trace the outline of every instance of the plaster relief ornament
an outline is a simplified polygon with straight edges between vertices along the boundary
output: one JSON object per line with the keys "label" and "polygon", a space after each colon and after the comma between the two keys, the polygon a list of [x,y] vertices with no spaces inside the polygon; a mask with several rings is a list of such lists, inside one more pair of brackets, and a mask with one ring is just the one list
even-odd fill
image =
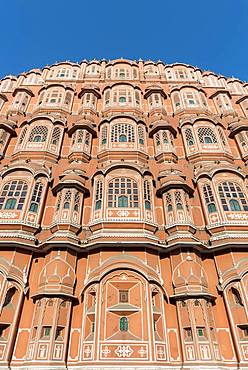
{"label": "plaster relief ornament", "polygon": [[130,357],[132,355],[133,351],[129,345],[120,345],[120,347],[119,345],[115,351],[115,353],[116,353],[118,357]]}

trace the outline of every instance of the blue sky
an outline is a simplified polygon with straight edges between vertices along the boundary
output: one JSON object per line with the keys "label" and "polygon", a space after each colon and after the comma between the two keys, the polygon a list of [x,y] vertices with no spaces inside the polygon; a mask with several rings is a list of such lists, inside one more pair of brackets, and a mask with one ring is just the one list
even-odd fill
{"label": "blue sky", "polygon": [[149,59],[156,60],[160,59],[167,63],[182,62],[190,64],[228,76],[234,76],[248,82],[248,70],[247,66],[248,56],[248,0],[149,0],[8,0],[1,0],[1,34],[0,59],[0,77],[10,74],[18,74],[33,68],[39,68],[62,60],[80,61],[84,59],[112,59],[120,57],[131,59]]}

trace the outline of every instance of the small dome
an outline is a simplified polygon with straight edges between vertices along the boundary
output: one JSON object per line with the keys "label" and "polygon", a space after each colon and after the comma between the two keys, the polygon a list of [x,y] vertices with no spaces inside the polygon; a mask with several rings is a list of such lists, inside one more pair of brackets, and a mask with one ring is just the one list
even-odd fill
{"label": "small dome", "polygon": [[190,255],[176,267],[173,274],[173,283],[176,293],[200,293],[198,292],[206,293],[208,286],[207,277],[205,272],[201,265],[193,260]]}
{"label": "small dome", "polygon": [[69,264],[69,263],[62,259],[60,255],[57,255],[54,259],[49,262],[42,270],[39,278],[39,282],[38,293],[47,293],[73,295],[73,290],[75,282],[75,273],[73,269]]}

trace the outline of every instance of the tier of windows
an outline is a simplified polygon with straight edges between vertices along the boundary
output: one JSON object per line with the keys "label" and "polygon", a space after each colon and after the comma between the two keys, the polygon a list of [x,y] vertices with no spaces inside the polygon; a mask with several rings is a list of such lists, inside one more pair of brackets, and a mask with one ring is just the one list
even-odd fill
{"label": "tier of windows", "polygon": [[96,95],[92,92],[88,92],[88,93],[83,94],[81,102],[82,103],[82,107],[80,107],[79,111],[83,108],[90,108],[94,110],[96,110],[97,106],[97,99]]}
{"label": "tier of windows", "polygon": [[181,224],[188,223],[192,223],[192,216],[189,204],[189,197],[187,193],[182,189],[177,189],[179,190],[172,190],[166,191],[163,195],[164,204],[164,208],[166,220],[166,224],[168,225],[172,225],[176,223]]}
{"label": "tier of windows", "polygon": [[67,223],[75,224],[79,224],[81,220],[81,215],[83,196],[81,192],[76,189],[70,188],[63,188],[57,195],[57,201],[55,207],[54,222]]}
{"label": "tier of windows", "polygon": [[225,135],[223,129],[219,126],[215,126],[212,124],[207,124],[203,122],[199,122],[193,126],[189,125],[185,125],[182,129],[183,138],[185,143],[186,150],[188,157],[189,157],[197,153],[213,153],[218,152],[230,154],[231,152]]}
{"label": "tier of windows", "polygon": [[[129,218],[138,219],[146,219],[152,221],[154,218],[152,181],[147,178],[139,178],[127,177],[123,175],[110,179],[102,177],[95,179],[92,215],[93,220],[101,218],[114,219],[121,215],[125,215],[127,221]],[[210,183],[202,182],[199,188],[208,220],[210,224],[221,222],[225,222],[234,223],[240,220],[247,219],[242,216],[248,212],[248,205],[247,196],[243,184],[239,181],[226,181]],[[31,187],[30,181],[23,179],[14,179],[3,183],[0,192],[0,208],[1,212],[16,211],[16,217],[23,220],[25,219],[34,223],[40,218],[39,211],[44,200],[45,185],[44,181],[36,180]],[[83,198],[83,191],[78,190],[72,186],[61,189],[57,194],[57,199],[54,214],[54,222],[67,223],[79,225],[81,221]],[[167,226],[175,224],[192,224],[192,219],[191,208],[189,202],[189,195],[184,189],[171,189],[163,192],[164,212]]]}
{"label": "tier of windows", "polygon": [[201,80],[201,75],[200,71],[194,71],[193,69],[187,68],[168,68],[168,66],[165,70],[165,74],[167,79],[171,81],[175,80],[178,81],[194,81]]}
{"label": "tier of windows", "polygon": [[69,90],[69,91],[65,89],[62,87],[51,87],[42,91],[40,94],[39,99],[37,104],[37,108],[41,107],[52,108],[56,109],[57,108],[63,108],[67,110],[70,110],[73,98],[73,92]]}
{"label": "tier of windows", "polygon": [[[209,159],[222,153],[224,155],[231,158],[232,154],[226,136],[225,132],[222,127],[202,119],[193,124],[184,123],[181,131],[188,159],[196,160],[203,154],[209,155]],[[104,123],[100,126],[99,143],[99,152],[107,149],[131,151],[136,150],[147,151],[147,137],[146,126],[141,122],[137,124],[135,121],[129,118],[116,119],[112,119],[110,123]],[[49,119],[36,119],[29,124],[25,124],[20,131],[18,140],[15,149],[15,153],[22,151],[46,151],[58,155],[61,147],[64,129],[60,124],[53,125]],[[160,128],[153,136],[156,157],[162,153],[176,153],[172,133],[167,129]],[[92,141],[92,133],[86,129],[76,129],[72,135],[72,144],[70,148],[70,152],[79,152],[84,153],[90,156]],[[234,135],[240,150],[242,156],[245,160],[248,152],[248,135],[246,131],[242,131]],[[6,129],[0,128],[0,149],[2,153],[5,151],[11,134]]]}
{"label": "tier of windows", "polygon": [[112,79],[119,80],[123,79],[128,80],[138,79],[139,77],[139,71],[137,67],[134,67],[122,65],[118,65],[118,66],[111,67],[107,67],[106,69],[105,76],[106,74],[106,79]]}
{"label": "tier of windows", "polygon": [[175,149],[173,143],[173,139],[174,139],[172,134],[168,129],[166,130],[161,129],[153,135],[155,150],[155,152],[156,156],[157,156],[162,153],[175,153]]}
{"label": "tier of windows", "polygon": [[72,135],[72,144],[70,148],[70,152],[73,153],[78,153],[76,152],[82,153],[86,153],[89,157],[91,152],[92,134],[85,129],[77,129]]}
{"label": "tier of windows", "polygon": [[130,86],[124,87],[126,86],[116,86],[111,89],[106,89],[104,92],[104,107],[105,109],[112,106],[116,106],[125,108],[126,107],[135,107],[140,108],[141,106],[141,91]]}
{"label": "tier of windows", "polygon": [[46,77],[47,79],[58,80],[56,79],[66,80],[77,79],[79,75],[79,68],[74,68],[70,66],[64,67],[61,66],[50,70],[47,75]]}
{"label": "tier of windows", "polygon": [[[122,176],[124,177],[116,177],[107,182],[105,178],[99,178],[95,179],[94,192],[94,206],[93,219],[105,218],[114,219],[126,215],[126,221],[130,218],[139,219],[144,218],[152,221],[154,217],[153,212],[153,202],[152,185],[151,180],[147,179],[142,180],[142,184],[140,184],[140,180]],[[106,192],[106,201],[104,201],[105,197],[103,197],[104,192]]]}
{"label": "tier of windows", "polygon": [[222,221],[227,222],[233,222],[244,219],[242,215],[248,212],[248,206],[247,197],[242,183],[234,181],[225,181],[217,183],[213,186],[212,184],[208,183],[203,184],[201,190],[201,195],[203,196],[206,212],[210,223],[217,223]]}
{"label": "tier of windows", "polygon": [[29,126],[27,125],[23,127],[21,132],[17,143],[15,148],[15,152],[24,151],[48,151],[52,153],[58,154],[60,149],[63,133],[63,129],[60,125],[54,126],[49,123],[45,121],[38,121],[38,123],[33,123]]}
{"label": "tier of windows", "polygon": [[226,93],[222,93],[224,94],[219,94],[215,97],[213,99],[218,112],[221,114],[229,113],[234,111],[231,101],[229,97]]}
{"label": "tier of windows", "polygon": [[29,86],[36,85],[41,85],[45,82],[44,81],[41,76],[40,74],[37,74],[33,72],[34,73],[29,73],[26,77],[22,83],[24,85],[31,85]]}
{"label": "tier of windows", "polygon": [[[14,178],[8,182],[4,181],[1,187],[0,192],[0,209],[2,213],[2,222],[11,222],[23,221],[34,225],[38,224],[41,216],[40,213],[41,208],[44,201],[44,196],[47,183],[45,179],[38,179],[34,182],[27,174],[27,179],[22,179]],[[9,218],[3,215],[8,215],[10,214],[14,216]]]}
{"label": "tier of windows", "polygon": [[16,82],[18,82],[14,79],[10,78],[6,78],[1,81],[0,88],[0,92],[12,92],[16,86]]}
{"label": "tier of windows", "polygon": [[150,111],[154,110],[152,109],[160,108],[164,108],[164,100],[163,96],[159,93],[151,93],[147,99],[149,112]]}
{"label": "tier of windows", "polygon": [[240,132],[236,135],[235,136],[236,139],[240,150],[243,158],[246,158],[248,151],[248,131],[244,131]]}
{"label": "tier of windows", "polygon": [[[234,108],[232,102],[229,92],[217,92],[212,97],[215,107],[207,100],[204,92],[194,87],[184,87],[171,91],[171,102],[173,107],[174,113],[178,113],[186,109],[204,110],[205,111],[211,109],[212,113],[225,114],[230,114],[234,112]],[[106,88],[103,93],[103,110],[111,107],[116,108],[134,108],[142,109],[144,107],[141,90],[137,87],[122,83]],[[72,107],[74,92],[71,87],[64,87],[58,83],[42,89],[39,96],[34,110],[41,109],[63,109],[67,111],[71,111]],[[31,97],[33,93],[27,90],[25,91],[17,91],[8,109],[10,113],[17,112],[23,113],[31,109],[28,107],[33,107],[30,103]],[[164,109],[164,112],[171,110],[169,100],[165,105],[164,97],[164,93],[161,89],[161,92],[150,92],[147,98],[148,112],[150,112],[157,108]],[[81,102],[78,110],[79,114],[84,107],[96,111],[98,107],[97,102],[101,95],[97,92],[89,89],[79,95]],[[248,100],[244,97],[236,102],[240,108],[239,111],[245,116],[247,116],[248,108]],[[5,104],[5,99],[0,98],[0,108]]]}
{"label": "tier of windows", "polygon": [[175,112],[186,109],[201,109],[206,110],[208,107],[207,101],[205,95],[202,91],[200,91],[193,89],[183,88],[179,91],[173,91],[171,94],[173,104]]}
{"label": "tier of windows", "polygon": [[[27,354],[27,360],[29,360],[34,356],[36,356],[39,350],[39,343],[44,343],[45,342],[52,347],[54,343],[62,343],[62,346],[66,338],[68,331],[69,318],[70,314],[71,306],[71,302],[68,300],[63,300],[60,298],[55,297],[51,298],[42,298],[36,301],[35,306],[35,310],[33,315],[32,326],[29,338],[29,343],[33,349],[32,355],[29,351]],[[50,358],[54,360],[54,356],[52,350]]]}
{"label": "tier of windows", "polygon": [[14,99],[9,109],[9,111],[14,112],[26,112],[31,97],[30,94],[29,94],[25,92],[18,92],[14,98]]}
{"label": "tier of windows", "polygon": [[138,124],[138,125],[131,120],[123,118],[120,123],[120,120],[112,120],[110,124],[102,124],[100,131],[100,150],[109,149],[135,150],[136,149],[145,150],[146,138],[146,132],[145,128],[143,124]]}
{"label": "tier of windows", "polygon": [[248,98],[244,99],[239,103],[242,109],[242,111],[245,117],[248,117]]}

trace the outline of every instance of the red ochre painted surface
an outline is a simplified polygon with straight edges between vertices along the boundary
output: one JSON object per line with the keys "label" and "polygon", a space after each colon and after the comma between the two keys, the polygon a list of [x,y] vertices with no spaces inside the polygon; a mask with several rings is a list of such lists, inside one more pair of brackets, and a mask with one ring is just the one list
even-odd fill
{"label": "red ochre painted surface", "polygon": [[248,182],[247,178],[248,144],[248,85],[236,79],[230,79],[180,63],[169,65],[160,62],[119,60],[83,62],[79,64],[65,62],[2,79],[0,89],[0,369],[154,369],[248,369]]}

